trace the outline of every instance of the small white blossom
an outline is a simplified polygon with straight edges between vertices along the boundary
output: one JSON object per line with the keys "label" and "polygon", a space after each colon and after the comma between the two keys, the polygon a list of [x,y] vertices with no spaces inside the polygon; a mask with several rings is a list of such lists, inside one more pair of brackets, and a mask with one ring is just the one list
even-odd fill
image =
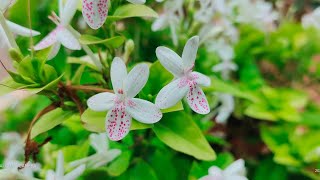
{"label": "small white blossom", "polygon": [[169,27],[171,32],[172,40],[175,46],[179,45],[178,44],[178,37],[177,32],[178,28],[182,15],[182,10],[183,0],[169,0],[165,2],[164,7],[164,11],[160,16],[160,17],[153,22],[152,27],[152,31],[157,31],[162,30],[168,27]]}
{"label": "small white blossom", "polygon": [[244,160],[243,159],[239,159],[231,164],[226,168],[223,170],[216,166],[213,166],[209,168],[209,175],[203,177],[198,180],[249,180],[244,176],[246,176],[246,172]]}
{"label": "small white blossom", "polygon": [[70,26],[69,24],[71,20],[75,14],[76,13],[78,0],[68,0],[64,6],[63,4],[63,0],[59,0],[59,16],[61,17],[51,17],[51,20],[58,26],[41,41],[33,48],[36,50],[40,50],[53,46],[52,50],[49,56],[49,60],[56,56],[59,51],[61,44],[65,47],[72,50],[80,50],[81,48],[80,42],[78,40],[74,35],[68,28]]}
{"label": "small white blossom", "polygon": [[313,12],[306,14],[302,17],[302,21],[301,22],[304,28],[313,27],[319,29],[320,29],[320,8],[316,8]]}
{"label": "small white blossom", "polygon": [[26,98],[31,96],[33,94],[25,90],[20,89],[22,90],[16,90],[6,94],[0,96],[0,112],[5,110],[11,107],[15,107],[20,101]]}
{"label": "small white blossom", "polygon": [[86,167],[85,165],[81,165],[76,168],[70,172],[66,174],[65,175],[64,168],[64,158],[63,153],[64,152],[60,151],[58,152],[58,156],[56,164],[56,171],[50,170],[48,170],[46,176],[46,180],[75,180],[79,177],[81,176],[81,175],[84,171]]}
{"label": "small white blossom", "polygon": [[247,23],[253,25],[258,28],[264,31],[270,31],[275,29],[275,21],[278,19],[279,15],[276,11],[274,11],[271,3],[263,1],[264,0],[254,0],[256,1],[248,0],[238,0],[233,2],[233,4],[237,10],[236,21],[240,23]]}
{"label": "small white blossom", "polygon": [[182,58],[169,48],[163,47],[158,47],[156,50],[156,54],[161,64],[171,73],[175,76],[174,80],[163,88],[160,91],[156,98],[156,105],[162,109],[168,108],[173,106],[186,96],[187,97],[187,101],[192,110],[200,114],[208,114],[210,110],[206,97],[199,85],[209,86],[211,82],[210,78],[198,72],[193,72],[193,70],[199,44],[199,36],[195,36],[188,40],[185,46],[183,51]]}
{"label": "small white blossom", "polygon": [[234,110],[235,106],[234,97],[232,95],[228,94],[220,93],[222,94],[218,94],[219,102],[220,100],[221,104],[218,108],[218,113],[215,119],[217,123],[225,124],[228,118],[230,117]]}
{"label": "small white blossom", "polygon": [[[109,1],[107,0],[82,0],[82,12],[84,19],[89,26],[93,29],[99,29],[105,22],[108,15],[108,6]],[[126,0],[129,2],[135,4],[143,4],[147,1],[145,0]]]}
{"label": "small white blossom", "polygon": [[22,166],[24,163],[23,159],[24,155],[24,141],[22,137],[17,133],[13,132],[6,132],[8,133],[3,133],[1,136],[1,141],[5,141],[10,143],[2,165],[5,170],[7,170],[8,171],[3,171],[3,173],[7,173],[7,175],[10,174],[14,176],[19,176],[31,179],[34,177],[34,172],[39,172],[41,168],[40,164],[38,163],[34,163],[28,162],[23,169],[22,169],[18,171],[18,167]]}
{"label": "small white blossom", "polygon": [[117,149],[109,149],[109,145],[108,140],[104,132],[100,134],[91,134],[89,138],[90,138],[90,142],[92,147],[95,149],[96,153],[88,157],[78,160],[74,161],[70,163],[70,167],[75,167],[82,164],[86,164],[87,169],[91,168],[92,169],[98,168],[107,164],[112,161],[121,154],[121,150]]}
{"label": "small white blossom", "polygon": [[105,111],[109,110],[107,115],[106,122],[106,128],[108,136],[111,140],[116,141],[123,139],[128,133],[130,129],[131,123],[132,118],[133,118],[142,123],[149,124],[156,123],[162,118],[162,114],[158,107],[152,103],[148,101],[136,98],[134,98],[142,89],[145,85],[148,79],[149,75],[149,68],[147,64],[142,63],[135,66],[128,74],[124,62],[120,57],[115,57],[111,65],[111,79],[113,87],[115,94],[107,92],[98,94],[90,98],[87,103],[88,103],[89,108],[95,111]]}

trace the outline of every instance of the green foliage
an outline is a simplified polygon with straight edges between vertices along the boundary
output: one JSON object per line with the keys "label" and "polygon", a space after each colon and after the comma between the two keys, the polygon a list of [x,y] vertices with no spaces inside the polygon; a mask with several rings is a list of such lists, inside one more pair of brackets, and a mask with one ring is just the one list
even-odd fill
{"label": "green foliage", "polygon": [[185,153],[194,157],[201,160],[214,160],[216,157],[215,153],[203,135],[201,131],[188,115],[184,113],[180,112],[165,114],[161,121],[154,126],[153,129],[158,138],[170,147],[178,151]]}

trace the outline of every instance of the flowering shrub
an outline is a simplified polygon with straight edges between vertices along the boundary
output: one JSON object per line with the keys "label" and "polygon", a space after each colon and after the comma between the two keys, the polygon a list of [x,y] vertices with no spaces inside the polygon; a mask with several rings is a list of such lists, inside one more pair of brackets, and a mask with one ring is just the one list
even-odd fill
{"label": "flowering shrub", "polygon": [[57,179],[61,180],[86,179],[140,179],[152,180],[199,179],[203,180],[290,179],[319,179],[320,157],[319,127],[320,105],[319,79],[320,25],[318,3],[314,1],[297,1],[231,0],[69,0],[25,0],[0,0],[0,7],[0,148],[0,179]]}

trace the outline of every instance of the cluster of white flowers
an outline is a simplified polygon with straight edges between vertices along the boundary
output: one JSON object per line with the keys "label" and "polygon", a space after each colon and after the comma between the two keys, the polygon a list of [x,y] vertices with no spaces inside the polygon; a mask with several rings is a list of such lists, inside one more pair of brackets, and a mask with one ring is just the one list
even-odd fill
{"label": "cluster of white flowers", "polygon": [[[275,28],[275,21],[278,17],[278,14],[273,9],[271,3],[260,0],[241,0],[237,1],[225,0],[200,0],[200,9],[195,14],[194,18],[203,24],[199,32],[200,42],[205,45],[207,51],[216,53],[222,61],[211,69],[215,72],[220,72],[224,80],[230,80],[230,73],[238,69],[237,65],[232,61],[234,58],[234,47],[239,38],[239,33],[235,24],[238,23],[250,24],[264,31],[269,31]],[[217,95],[221,105],[214,113],[217,113],[216,120],[219,123],[225,123],[234,110],[234,98],[232,95],[221,93],[215,95]],[[212,114],[209,116],[216,115]]]}
{"label": "cluster of white flowers", "polygon": [[149,68],[147,64],[142,63],[135,66],[128,74],[124,62],[120,57],[115,57],[111,65],[111,80],[115,94],[106,92],[95,95],[88,100],[88,104],[89,108],[95,111],[108,111],[106,122],[106,127],[107,133],[110,139],[116,141],[123,139],[129,132],[131,125],[132,118],[142,123],[149,124],[158,122],[163,117],[160,109],[164,109],[172,107],[185,97],[189,105],[194,112],[201,114],[208,114],[210,110],[206,97],[199,85],[206,86],[210,85],[210,78],[198,72],[192,72],[193,70],[199,44],[199,37],[195,36],[188,40],[181,57],[169,48],[163,47],[157,47],[156,54],[160,62],[168,71],[174,75],[175,79],[161,90],[157,96],[155,104],[145,100],[134,98],[142,89],[145,85],[149,76]]}
{"label": "cluster of white flowers", "polygon": [[238,160],[232,163],[226,168],[223,170],[216,166],[213,166],[208,169],[209,174],[199,179],[200,180],[248,180],[246,176],[246,172],[244,160],[242,159],[238,159]]}
{"label": "cluster of white flowers", "polygon": [[304,28],[313,27],[319,29],[320,29],[320,8],[317,8],[310,13],[306,14],[302,17],[302,21],[301,22]]}
{"label": "cluster of white flowers", "polygon": [[34,173],[40,171],[41,167],[39,163],[34,163],[28,162],[22,170],[18,171],[18,167],[22,166],[24,163],[23,159],[24,155],[24,143],[23,139],[18,133],[12,132],[8,132],[6,133],[2,133],[1,137],[1,141],[8,142],[9,146],[6,152],[4,161],[3,162],[2,167],[3,169],[1,173],[0,171],[1,176],[0,177],[11,177],[9,176],[18,177],[24,177],[20,179],[30,179],[34,177]]}

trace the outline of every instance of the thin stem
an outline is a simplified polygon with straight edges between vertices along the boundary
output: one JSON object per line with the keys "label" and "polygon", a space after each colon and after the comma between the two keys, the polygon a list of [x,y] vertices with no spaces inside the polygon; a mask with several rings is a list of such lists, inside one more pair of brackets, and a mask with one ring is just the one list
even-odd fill
{"label": "thin stem", "polygon": [[37,120],[45,114],[57,108],[56,104],[54,103],[51,104],[42,110],[35,116],[30,124],[28,132],[27,140],[26,141],[30,140],[31,135],[31,131],[34,124]]}
{"label": "thin stem", "polygon": [[[100,72],[102,69],[102,65],[98,58],[96,57],[92,51],[87,45],[81,44],[81,45],[83,49],[92,60],[97,67]],[[69,26],[67,27],[70,32],[78,39],[79,39],[81,35],[80,34],[80,33],[76,31],[73,27]]]}
{"label": "thin stem", "polygon": [[75,90],[79,90],[89,92],[91,91],[96,92],[108,92],[113,93],[114,91],[112,90],[100,88],[92,86],[84,86],[80,85],[76,86],[72,85],[67,85],[66,87],[69,89]]}
{"label": "thin stem", "polygon": [[32,30],[31,15],[31,2],[32,1],[28,0],[28,8],[27,6],[28,10],[28,20],[30,32],[30,45],[31,57],[33,57],[34,50],[34,46],[32,45],[34,45],[33,40]]}

